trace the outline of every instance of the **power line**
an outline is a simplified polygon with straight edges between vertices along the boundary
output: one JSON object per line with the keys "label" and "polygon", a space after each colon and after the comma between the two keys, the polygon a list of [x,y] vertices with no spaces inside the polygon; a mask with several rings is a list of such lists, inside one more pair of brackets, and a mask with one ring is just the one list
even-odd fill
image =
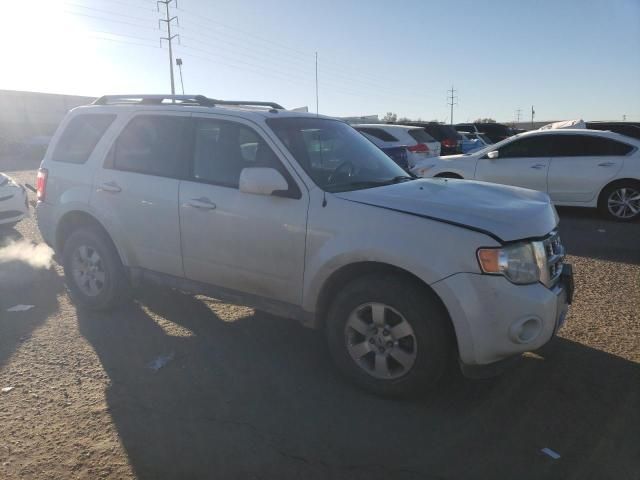
{"label": "power line", "polygon": [[148,27],[144,25],[137,24],[129,22],[118,20],[106,18],[94,15],[86,14],[69,10],[62,10],[66,13],[70,14],[89,18],[121,24],[132,26],[139,28],[147,28],[156,31],[158,30],[154,27]]}
{"label": "power line", "polygon": [[138,20],[145,22],[149,21],[151,19],[136,16],[128,15],[117,12],[90,7],[74,3],[66,2],[64,3],[70,7],[80,8],[93,11],[104,14],[112,15],[117,16],[123,18]]}
{"label": "power line", "polygon": [[452,85],[451,89],[448,92],[447,102],[450,107],[450,124],[453,125],[453,109],[454,105],[458,105],[458,97],[454,94],[457,92]]}
{"label": "power line", "polygon": [[160,10],[160,4],[164,5],[165,9],[165,18],[159,20],[159,24],[164,21],[167,29],[167,37],[160,37],[160,40],[167,40],[169,48],[170,84],[171,82],[171,94],[175,95],[174,71],[173,68],[173,58],[172,43],[173,39],[179,36],[178,34],[171,35],[171,25],[174,20],[178,23],[178,16],[170,16],[169,4],[175,1],[177,6],[177,0],[157,0],[156,5],[159,12]]}

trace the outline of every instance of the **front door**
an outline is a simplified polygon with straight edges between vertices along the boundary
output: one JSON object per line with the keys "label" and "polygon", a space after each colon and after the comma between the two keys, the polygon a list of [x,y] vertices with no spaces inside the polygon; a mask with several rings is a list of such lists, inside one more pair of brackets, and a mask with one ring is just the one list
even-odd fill
{"label": "front door", "polygon": [[549,140],[543,136],[536,135],[517,139],[504,145],[498,149],[498,158],[490,159],[486,154],[477,161],[475,179],[490,182],[527,188],[544,192],[547,192],[547,176],[550,163],[549,152]]}
{"label": "front door", "polygon": [[[183,260],[186,278],[293,304],[301,304],[308,200],[307,193],[300,182],[295,180],[275,153],[271,141],[251,124],[241,120],[229,121],[213,116],[194,117],[194,148],[191,171],[187,180],[181,182],[179,194]],[[260,195],[244,193],[238,189],[240,173],[246,167],[269,167],[278,169],[289,182],[289,190],[281,195]]]}

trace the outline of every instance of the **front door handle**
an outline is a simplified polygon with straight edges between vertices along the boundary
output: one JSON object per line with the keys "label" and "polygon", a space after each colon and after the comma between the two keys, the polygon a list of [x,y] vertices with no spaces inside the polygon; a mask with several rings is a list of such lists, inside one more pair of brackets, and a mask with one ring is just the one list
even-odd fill
{"label": "front door handle", "polygon": [[535,169],[541,169],[546,167],[546,165],[544,164],[535,164],[530,167],[530,168]]}
{"label": "front door handle", "polygon": [[200,197],[198,198],[194,198],[188,201],[187,206],[205,210],[212,210],[216,208],[216,204],[206,197]]}
{"label": "front door handle", "polygon": [[97,191],[102,191],[112,193],[117,193],[121,192],[122,188],[115,182],[113,181],[109,181],[111,182],[106,182],[101,184],[98,188]]}
{"label": "front door handle", "polygon": [[602,162],[597,165],[603,167],[608,167],[616,165],[615,164],[615,162]]}

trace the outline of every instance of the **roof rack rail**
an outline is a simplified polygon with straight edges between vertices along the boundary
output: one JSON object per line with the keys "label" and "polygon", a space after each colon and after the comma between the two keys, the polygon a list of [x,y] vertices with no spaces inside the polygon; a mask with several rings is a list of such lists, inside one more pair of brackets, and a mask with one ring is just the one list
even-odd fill
{"label": "roof rack rail", "polygon": [[129,94],[125,95],[105,95],[100,97],[93,102],[93,105],[139,104],[146,105],[159,105],[169,103],[173,105],[198,106],[205,106],[212,107],[217,105],[256,106],[269,107],[273,109],[284,110],[284,107],[274,102],[252,101],[220,100],[212,99],[202,95],[170,95]]}

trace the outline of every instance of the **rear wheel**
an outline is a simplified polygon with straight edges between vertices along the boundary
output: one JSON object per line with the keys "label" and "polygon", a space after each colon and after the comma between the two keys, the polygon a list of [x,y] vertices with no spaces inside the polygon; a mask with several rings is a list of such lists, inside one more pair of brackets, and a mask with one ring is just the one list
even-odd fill
{"label": "rear wheel", "polygon": [[640,182],[628,181],[624,181],[610,185],[604,189],[601,195],[599,203],[599,210],[608,217],[617,221],[631,221],[640,217]]}
{"label": "rear wheel", "polygon": [[83,227],[74,231],[65,242],[63,252],[63,265],[67,284],[74,301],[80,305],[93,310],[105,310],[115,307],[125,299],[128,288],[128,280],[118,254],[110,240],[100,229],[93,227]]}
{"label": "rear wheel", "polygon": [[374,393],[389,396],[407,396],[433,387],[444,373],[451,355],[452,343],[446,326],[448,319],[440,304],[413,281],[397,275],[369,275],[351,282],[336,297],[329,311],[327,319],[327,334],[330,351],[335,362],[344,373],[362,387]]}

